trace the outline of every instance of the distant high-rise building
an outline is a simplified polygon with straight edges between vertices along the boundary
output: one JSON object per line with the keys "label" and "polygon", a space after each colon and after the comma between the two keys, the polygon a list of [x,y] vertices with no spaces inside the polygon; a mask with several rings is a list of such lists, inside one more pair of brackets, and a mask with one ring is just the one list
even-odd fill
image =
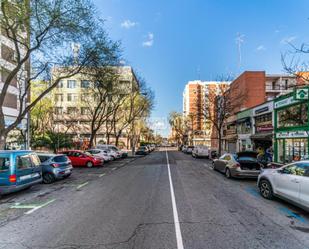
{"label": "distant high-rise building", "polygon": [[206,106],[211,107],[211,111],[214,111],[214,105],[215,97],[221,92],[222,88],[227,88],[230,82],[208,81],[202,81],[198,80],[196,81],[189,81],[186,85],[183,94],[183,113],[184,117],[188,119],[188,121],[190,128],[189,141],[194,145],[202,144],[211,147],[211,142],[212,122],[206,119],[204,113]]}

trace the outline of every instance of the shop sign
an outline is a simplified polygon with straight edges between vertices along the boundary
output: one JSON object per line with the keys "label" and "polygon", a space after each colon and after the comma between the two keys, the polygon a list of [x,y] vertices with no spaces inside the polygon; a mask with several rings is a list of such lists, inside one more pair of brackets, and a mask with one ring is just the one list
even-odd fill
{"label": "shop sign", "polygon": [[269,111],[269,107],[268,106],[255,110],[255,114],[258,114]]}
{"label": "shop sign", "polygon": [[292,96],[290,97],[277,102],[275,102],[274,106],[276,107],[274,108],[278,108],[282,107],[296,103],[297,103],[300,101],[293,98],[295,97]]}
{"label": "shop sign", "polygon": [[276,137],[277,139],[282,138],[304,138],[308,137],[308,132],[306,131],[295,131],[291,132],[282,132],[276,133]]}
{"label": "shop sign", "polygon": [[273,129],[273,128],[272,124],[268,124],[264,125],[261,125],[256,127],[257,132],[272,131]]}
{"label": "shop sign", "polygon": [[307,88],[303,88],[299,89],[296,89],[294,97],[297,100],[308,100],[309,98],[309,89]]}

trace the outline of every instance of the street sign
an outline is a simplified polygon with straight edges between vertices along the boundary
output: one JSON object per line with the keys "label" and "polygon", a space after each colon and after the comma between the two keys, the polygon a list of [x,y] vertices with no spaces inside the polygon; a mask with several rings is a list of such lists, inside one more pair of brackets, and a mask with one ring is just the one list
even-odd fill
{"label": "street sign", "polygon": [[300,89],[296,89],[295,95],[295,99],[298,100],[308,100],[309,98],[309,89],[307,88],[302,88]]}

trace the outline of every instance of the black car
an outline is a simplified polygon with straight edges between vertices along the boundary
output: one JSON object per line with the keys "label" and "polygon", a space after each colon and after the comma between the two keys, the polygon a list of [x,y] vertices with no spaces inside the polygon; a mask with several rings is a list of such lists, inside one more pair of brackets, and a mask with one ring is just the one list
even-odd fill
{"label": "black car", "polygon": [[135,154],[138,155],[145,155],[149,154],[149,151],[147,147],[145,146],[140,146],[136,152]]}
{"label": "black car", "polygon": [[49,184],[57,180],[57,179],[61,179],[66,178],[70,176],[73,168],[70,160],[66,155],[48,154],[43,154],[38,153],[38,157],[40,158],[42,169],[43,181],[44,183]]}

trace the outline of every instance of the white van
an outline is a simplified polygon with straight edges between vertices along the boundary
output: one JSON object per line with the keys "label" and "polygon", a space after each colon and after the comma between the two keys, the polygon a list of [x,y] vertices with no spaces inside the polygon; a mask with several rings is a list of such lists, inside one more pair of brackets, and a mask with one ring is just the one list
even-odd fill
{"label": "white van", "polygon": [[209,152],[210,154],[210,151],[207,146],[202,145],[199,145],[195,146],[192,152],[192,157],[198,158],[199,157],[204,157],[208,158],[210,157]]}

